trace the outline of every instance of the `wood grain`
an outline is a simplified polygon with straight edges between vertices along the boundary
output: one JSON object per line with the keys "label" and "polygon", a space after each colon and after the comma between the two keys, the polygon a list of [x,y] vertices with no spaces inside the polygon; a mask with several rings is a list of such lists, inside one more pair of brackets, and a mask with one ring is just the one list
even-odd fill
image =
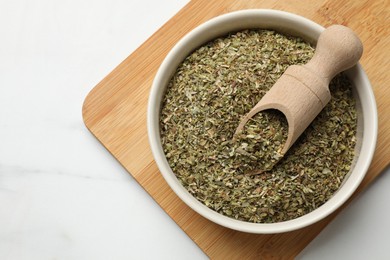
{"label": "wood grain", "polygon": [[358,192],[371,183],[390,162],[390,99],[388,55],[390,50],[389,23],[389,0],[372,0],[320,1],[302,0],[298,5],[296,1],[254,0],[239,1],[235,0],[193,0],[173,17],[108,75],[91,91],[84,102],[83,115],[86,126],[95,136],[193,240],[211,259],[290,259],[297,255],[340,211],[336,212],[324,220],[311,226],[294,232],[272,235],[260,235],[248,234],[227,229],[208,221],[187,207],[170,189],[160,174],[152,157],[147,138],[146,123],[146,111],[148,95],[153,78],[160,64],[167,53],[182,36],[201,23],[215,16],[235,10],[254,8],[269,8],[283,10],[304,16],[324,26],[328,26],[336,23],[348,26],[354,30],[362,40],[365,49],[361,62],[371,81],[377,101],[379,117],[379,132],[377,149],[371,166]]}

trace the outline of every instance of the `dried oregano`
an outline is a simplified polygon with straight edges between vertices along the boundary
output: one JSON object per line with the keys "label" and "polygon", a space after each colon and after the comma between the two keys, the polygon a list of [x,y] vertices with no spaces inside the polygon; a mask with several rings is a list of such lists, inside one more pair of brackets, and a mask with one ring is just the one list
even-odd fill
{"label": "dried oregano", "polygon": [[332,98],[330,102],[288,152],[271,170],[258,174],[253,174],[258,169],[271,167],[274,161],[279,160],[280,150],[286,138],[287,124],[282,114],[271,110],[260,113],[251,120],[238,138],[233,142],[233,135],[241,119],[262,97],[272,86],[289,65],[306,63],[313,55],[314,49],[300,38],[287,36],[268,30],[245,30],[212,41],[199,48],[187,57],[174,74],[167,88],[161,112],[160,127],[163,148],[170,166],[184,187],[197,199],[213,210],[236,219],[258,223],[270,223],[293,219],[308,213],[322,205],[336,192],[351,166],[356,140],[356,110],[350,82],[344,75],[339,75],[330,84]]}
{"label": "dried oregano", "polygon": [[232,148],[236,155],[236,160],[241,163],[244,162],[251,166],[247,173],[255,174],[259,174],[272,169],[273,166],[283,157],[282,150],[287,139],[288,129],[287,121],[284,115],[280,112],[276,110],[267,110],[259,113],[254,116],[247,122],[242,131],[234,135],[232,144]]}

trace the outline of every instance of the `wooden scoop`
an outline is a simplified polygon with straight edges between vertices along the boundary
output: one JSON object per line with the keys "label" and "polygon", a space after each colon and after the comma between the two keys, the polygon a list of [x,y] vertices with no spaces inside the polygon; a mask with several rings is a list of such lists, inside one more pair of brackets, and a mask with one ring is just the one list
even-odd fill
{"label": "wooden scoop", "polygon": [[288,150],[314,119],[331,99],[329,88],[329,84],[332,78],[337,74],[355,65],[361,57],[363,50],[362,43],[355,33],[350,29],[341,25],[333,25],[324,30],[319,37],[313,58],[306,65],[293,65],[289,67],[273,86],[241,121],[236,131],[236,134],[241,131],[249,119],[259,112],[269,109],[276,109],[282,112],[286,117],[289,127],[287,139],[281,153],[285,154]]}

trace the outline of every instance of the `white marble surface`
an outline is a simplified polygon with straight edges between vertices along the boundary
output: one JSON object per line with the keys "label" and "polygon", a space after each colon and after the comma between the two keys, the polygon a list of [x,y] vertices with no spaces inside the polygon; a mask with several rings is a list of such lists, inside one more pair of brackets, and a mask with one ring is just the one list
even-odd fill
{"label": "white marble surface", "polygon": [[[82,103],[88,92],[106,75],[184,5],[188,0],[135,0],[59,1],[39,0],[35,1],[19,0],[12,1],[0,0],[0,223],[0,259],[207,259],[202,252],[95,139],[83,125],[81,114]],[[374,256],[378,259],[390,259],[390,252],[387,247],[390,239],[390,212],[387,199],[390,194],[390,178],[387,173],[377,181],[330,225],[301,255],[300,259],[366,259]]]}

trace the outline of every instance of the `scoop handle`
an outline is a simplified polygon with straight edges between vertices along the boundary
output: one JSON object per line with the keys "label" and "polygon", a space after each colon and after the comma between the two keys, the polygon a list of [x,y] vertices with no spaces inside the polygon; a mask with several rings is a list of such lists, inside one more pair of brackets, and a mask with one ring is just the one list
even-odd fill
{"label": "scoop handle", "polygon": [[329,82],[335,76],[339,73],[352,67],[358,62],[363,52],[363,47],[362,43],[358,37],[350,28],[340,25],[332,25],[322,32],[318,39],[315,53],[313,57],[304,67],[305,67],[316,73],[321,77],[325,79]]}

